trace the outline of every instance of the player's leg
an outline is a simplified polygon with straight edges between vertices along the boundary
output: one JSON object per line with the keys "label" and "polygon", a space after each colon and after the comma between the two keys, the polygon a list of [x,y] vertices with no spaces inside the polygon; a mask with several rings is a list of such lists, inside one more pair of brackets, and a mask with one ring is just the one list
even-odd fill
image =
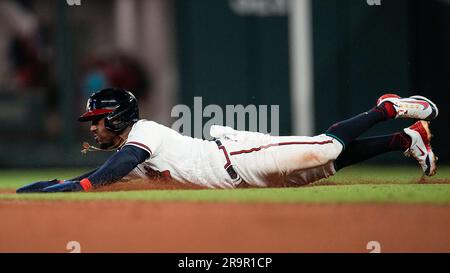
{"label": "player's leg", "polygon": [[333,125],[326,131],[326,135],[330,136],[340,141],[344,148],[344,149],[355,139],[377,123],[390,119],[397,118],[410,118],[422,120],[433,120],[438,114],[438,110],[435,104],[426,98],[419,96],[413,96],[409,98],[401,98],[397,95],[387,94],[379,98],[376,106],[368,111],[349,119],[337,123]]}
{"label": "player's leg", "polygon": [[[229,141],[226,145],[233,165],[241,177],[246,181],[255,183],[255,186],[267,186],[273,181],[280,179],[284,176],[288,177],[289,181],[299,185],[312,182],[318,179],[334,174],[334,166],[331,171],[320,168],[335,161],[342,152],[343,148],[368,129],[377,123],[391,118],[404,117],[421,119],[430,118],[429,109],[435,109],[428,100],[417,99],[413,98],[403,99],[396,97],[390,97],[387,99],[379,100],[377,106],[367,112],[350,119],[335,124],[324,134],[313,137],[298,136],[276,137],[265,136],[261,140],[259,133],[254,139],[250,137],[244,137],[245,141]],[[402,110],[405,106],[414,109],[413,115]],[[436,116],[438,110],[432,110],[431,115]]]}
{"label": "player's leg", "polygon": [[348,145],[346,150],[339,155],[335,162],[335,167],[337,171],[345,167],[356,164],[362,162],[379,155],[390,152],[397,151],[404,151],[408,149],[411,143],[411,138],[403,132],[399,132],[394,134],[381,136],[377,136],[357,139],[352,142]]}
{"label": "player's leg", "polygon": [[[273,136],[265,135],[260,139],[253,140],[248,137],[242,141],[230,141],[224,140],[231,161],[236,170],[239,174],[246,182],[259,187],[276,186],[278,182],[283,182],[285,176],[311,169],[320,167],[326,164],[331,163],[337,158],[342,151],[342,145],[335,139],[323,134],[314,137],[298,136]],[[298,184],[304,184],[306,177],[319,177],[321,174],[306,175],[294,176],[292,180],[299,180]]]}
{"label": "player's leg", "polygon": [[427,122],[423,121],[419,121],[400,132],[391,135],[371,137],[367,138],[357,139],[350,143],[345,151],[341,153],[334,162],[313,168],[293,172],[286,176],[285,182],[285,186],[300,186],[308,184],[333,175],[338,171],[344,167],[358,163],[387,152],[396,151],[404,151],[405,156],[410,156],[416,159],[421,166],[426,176],[433,176],[436,172],[436,159],[430,144],[431,133]]}
{"label": "player's leg", "polygon": [[435,174],[436,170],[436,158],[431,147],[430,141],[431,137],[431,133],[428,122],[423,121],[419,121],[400,132],[391,135],[371,137],[367,138],[357,139],[350,143],[345,151],[339,155],[335,162],[335,169],[337,171],[347,166],[356,164],[374,157],[381,154],[393,151],[400,151],[405,152],[405,155],[413,157],[418,161],[426,175],[431,176]]}

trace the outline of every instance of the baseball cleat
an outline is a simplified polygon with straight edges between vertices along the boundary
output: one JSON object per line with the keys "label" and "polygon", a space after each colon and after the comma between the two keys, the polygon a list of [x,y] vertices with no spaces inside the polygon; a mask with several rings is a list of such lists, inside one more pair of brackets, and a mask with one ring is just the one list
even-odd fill
{"label": "baseball cleat", "polygon": [[377,106],[387,101],[392,103],[395,110],[396,110],[396,114],[395,118],[409,118],[430,121],[434,119],[438,116],[438,109],[436,105],[430,100],[422,96],[412,96],[408,98],[402,98],[397,95],[393,94],[385,94],[379,98],[377,102]]}
{"label": "baseball cleat", "polygon": [[409,127],[404,129],[404,132],[411,137],[411,146],[404,152],[405,156],[412,157],[416,159],[420,164],[425,175],[430,176],[435,175],[436,171],[436,164],[437,158],[434,154],[432,150],[430,142],[431,138],[431,132],[429,128],[429,122],[425,121],[418,121]]}

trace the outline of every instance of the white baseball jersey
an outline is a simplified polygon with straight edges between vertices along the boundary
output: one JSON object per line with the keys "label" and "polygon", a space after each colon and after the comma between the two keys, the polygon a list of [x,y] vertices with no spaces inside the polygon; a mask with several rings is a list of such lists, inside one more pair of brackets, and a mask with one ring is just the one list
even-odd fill
{"label": "white baseball jersey", "polygon": [[[337,140],[325,135],[321,135],[314,137],[300,137],[296,136],[276,137],[261,133],[238,131],[228,127],[213,125],[210,135],[222,141],[223,146],[220,150],[216,142],[184,136],[172,129],[152,121],[141,120],[133,125],[125,145],[133,145],[148,151],[150,156],[147,160],[137,166],[126,178],[145,178],[147,175],[144,167],[149,167],[159,172],[170,173],[171,178],[183,183],[190,183],[211,188],[237,188],[240,182],[259,187],[304,185],[334,174],[333,162],[342,150],[342,146]],[[225,168],[231,165],[238,174],[238,178],[232,178]]]}

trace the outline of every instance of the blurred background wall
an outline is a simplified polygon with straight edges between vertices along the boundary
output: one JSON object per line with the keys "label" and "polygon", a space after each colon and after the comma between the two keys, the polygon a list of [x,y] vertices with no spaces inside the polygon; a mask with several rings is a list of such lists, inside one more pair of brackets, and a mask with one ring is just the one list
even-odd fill
{"label": "blurred background wall", "polygon": [[[66,1],[40,0],[2,0],[0,7],[0,168],[90,166],[101,163],[110,154],[104,153],[80,154],[82,141],[92,141],[88,131],[89,124],[78,123],[75,118],[84,111],[87,97],[94,91],[107,86],[119,86],[133,91],[140,101],[141,116],[171,126],[174,121],[170,111],[176,104],[185,104],[193,109],[194,97],[202,97],[203,106],[215,104],[225,109],[225,105],[279,105],[279,131],[281,135],[296,134],[320,134],[331,124],[372,107],[379,95],[390,91],[405,96],[421,93],[437,102],[440,107],[440,117],[431,124],[435,135],[433,143],[441,162],[450,162],[450,131],[447,127],[450,115],[446,106],[449,100],[450,78],[450,0],[384,0],[379,1],[350,0],[81,0],[79,6],[69,6]],[[376,127],[367,134],[385,134],[407,126],[412,122],[396,120]],[[391,154],[372,162],[377,163],[402,163],[400,154]]]}

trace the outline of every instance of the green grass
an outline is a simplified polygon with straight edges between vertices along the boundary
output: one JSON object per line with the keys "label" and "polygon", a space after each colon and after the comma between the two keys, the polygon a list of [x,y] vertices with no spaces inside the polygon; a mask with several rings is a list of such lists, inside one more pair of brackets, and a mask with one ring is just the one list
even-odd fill
{"label": "green grass", "polygon": [[[418,184],[422,172],[416,168],[410,167],[382,167],[358,166],[341,171],[335,176],[325,181],[321,181],[310,186],[295,188],[261,189],[217,190],[160,190],[105,192],[81,193],[33,194],[0,194],[0,199],[6,200],[62,200],[73,201],[96,200],[133,200],[156,201],[181,201],[204,202],[271,202],[294,203],[409,203],[450,204],[450,167],[441,167],[437,176],[428,179],[426,184]],[[14,171],[0,171],[0,189],[14,189],[35,180],[54,178],[66,178],[75,176],[84,170],[74,170]]]}
{"label": "green grass", "polygon": [[81,193],[32,194],[21,195],[11,194],[0,194],[0,199],[27,200],[58,200],[75,201],[98,200],[131,200],[154,201],[188,201],[221,202],[271,202],[294,203],[302,202],[311,203],[423,203],[446,204],[450,203],[450,185],[434,185],[362,185],[326,186],[286,189],[253,189],[231,190],[166,190],[115,192]]}
{"label": "green grass", "polygon": [[15,189],[19,187],[27,184],[31,182],[43,180],[50,180],[55,178],[60,179],[68,179],[73,178],[81,174],[89,171],[89,169],[72,169],[68,170],[64,169],[35,169],[27,170],[13,169],[8,170],[0,170],[0,189]]}

